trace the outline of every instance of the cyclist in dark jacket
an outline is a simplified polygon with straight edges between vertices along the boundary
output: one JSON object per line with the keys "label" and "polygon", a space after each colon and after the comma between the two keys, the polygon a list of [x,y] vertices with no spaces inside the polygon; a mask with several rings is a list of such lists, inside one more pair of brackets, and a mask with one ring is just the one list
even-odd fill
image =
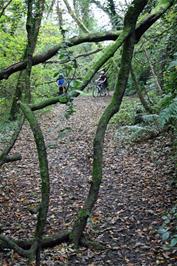
{"label": "cyclist in dark jacket", "polygon": [[102,72],[101,70],[99,78],[96,80],[97,84],[100,85],[100,88],[107,88],[108,85],[107,80],[106,74],[103,70]]}

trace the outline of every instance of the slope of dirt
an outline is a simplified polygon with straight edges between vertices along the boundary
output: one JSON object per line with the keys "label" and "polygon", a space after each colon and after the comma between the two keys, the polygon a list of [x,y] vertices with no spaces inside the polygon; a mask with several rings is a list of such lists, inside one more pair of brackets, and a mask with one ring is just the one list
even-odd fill
{"label": "slope of dirt", "polygon": [[[97,250],[82,248],[77,251],[65,244],[44,251],[42,255],[42,265],[77,265],[84,266],[109,265],[132,266],[177,265],[175,258],[169,258],[168,254],[162,251],[157,233],[157,229],[161,222],[161,217],[164,211],[169,209],[175,199],[175,190],[171,188],[170,183],[174,170],[171,158],[170,137],[166,134],[153,140],[131,146],[120,146],[114,138],[115,126],[110,125],[106,135],[104,157],[104,177],[100,192],[99,198],[94,210],[93,217],[89,219],[86,231],[92,239],[102,242],[106,247],[102,250]],[[82,205],[87,193],[91,176],[92,154],[92,143],[98,119],[109,101],[109,97],[93,99],[92,97],[82,97],[75,100],[76,112],[67,121],[64,116],[65,106],[56,105],[50,113],[46,113],[39,117],[44,134],[47,148],[51,182],[50,205],[46,230],[47,234],[54,233],[65,228],[70,228],[77,212]],[[4,165],[0,171],[1,180],[0,209],[0,232],[18,238],[30,237],[34,231],[36,219],[36,208],[40,198],[38,162],[32,134],[27,124],[23,128],[23,129],[13,151],[22,153],[23,160]],[[0,253],[1,265],[27,265],[27,261],[8,249],[5,253]]]}

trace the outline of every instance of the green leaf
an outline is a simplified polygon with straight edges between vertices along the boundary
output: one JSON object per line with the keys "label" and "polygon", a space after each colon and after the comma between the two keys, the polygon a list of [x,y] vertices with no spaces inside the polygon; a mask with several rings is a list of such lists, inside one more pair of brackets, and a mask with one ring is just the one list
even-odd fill
{"label": "green leaf", "polygon": [[170,235],[170,233],[168,231],[162,234],[162,240],[164,240],[164,241],[168,239]]}
{"label": "green leaf", "polygon": [[173,238],[172,237],[170,244],[171,248],[172,247],[176,246],[177,242],[177,237]]}
{"label": "green leaf", "polygon": [[164,245],[162,246],[163,250],[168,251],[172,248],[168,245]]}
{"label": "green leaf", "polygon": [[59,72],[55,72],[57,73],[54,73],[53,77],[57,77],[59,74]]}
{"label": "green leaf", "polygon": [[167,232],[167,229],[163,227],[160,227],[158,230],[159,235],[160,234],[163,234]]}
{"label": "green leaf", "polygon": [[70,86],[73,88],[79,88],[82,82],[82,81],[77,79],[72,81],[71,80]]}
{"label": "green leaf", "polygon": [[173,68],[171,67],[176,67],[177,65],[177,60],[173,60],[175,61],[172,61],[169,65],[168,69]]}

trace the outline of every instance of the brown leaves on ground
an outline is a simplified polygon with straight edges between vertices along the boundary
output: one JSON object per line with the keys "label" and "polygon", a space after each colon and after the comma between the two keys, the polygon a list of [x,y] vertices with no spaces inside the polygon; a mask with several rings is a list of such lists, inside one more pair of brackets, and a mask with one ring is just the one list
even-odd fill
{"label": "brown leaves on ground", "polygon": [[[140,144],[129,146],[120,146],[114,139],[115,126],[109,126],[105,139],[104,162],[104,177],[99,196],[93,215],[88,221],[86,232],[90,238],[104,244],[106,249],[100,250],[82,248],[76,251],[71,245],[63,244],[52,249],[46,250],[42,253],[42,265],[78,265],[97,266],[107,265],[134,266],[175,265],[175,260],[167,256],[161,249],[161,243],[156,231],[161,221],[161,214],[170,208],[175,198],[175,191],[170,185],[170,179],[174,171],[171,157],[170,138],[167,134]],[[48,155],[51,185],[50,205],[46,230],[47,235],[72,226],[73,221],[87,194],[91,177],[92,153],[92,143],[98,120],[105,107],[109,103],[110,97],[93,99],[92,97],[82,97],[75,100],[77,112],[66,121],[64,114],[65,106],[56,105],[52,112],[43,114],[40,118],[41,126],[44,133]],[[37,156],[32,134],[26,123],[13,151],[21,152],[23,160],[4,165],[1,170],[0,221],[0,232],[18,238],[29,237],[34,233],[38,203],[40,199],[39,182],[39,174]],[[0,253],[3,266],[12,265],[27,265],[27,261],[7,249],[4,253]]]}

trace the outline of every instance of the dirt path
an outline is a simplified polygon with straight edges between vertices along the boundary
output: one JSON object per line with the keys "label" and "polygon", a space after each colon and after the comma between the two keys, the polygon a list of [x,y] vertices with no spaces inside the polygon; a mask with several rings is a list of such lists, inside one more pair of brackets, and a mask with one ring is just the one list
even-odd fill
{"label": "dirt path", "polygon": [[[164,211],[171,207],[172,202],[175,198],[175,193],[170,186],[169,178],[173,172],[173,167],[170,157],[170,140],[167,134],[144,143],[133,146],[119,146],[114,138],[115,126],[109,126],[105,141],[104,162],[105,160],[104,178],[101,188],[99,199],[92,218],[88,221],[87,232],[93,239],[106,243],[106,248],[101,251],[88,250],[83,248],[77,252],[70,246],[62,245],[50,250],[46,250],[43,254],[43,265],[55,266],[60,265],[96,266],[109,265],[132,266],[177,265],[175,261],[170,262],[167,255],[163,256],[156,230],[161,222],[161,216]],[[56,105],[51,113],[42,114],[40,121],[45,137],[48,155],[51,183],[51,194],[49,215],[47,226],[47,234],[53,233],[63,229],[71,227],[76,213],[83,203],[88,191],[91,174],[92,154],[92,142],[98,118],[111,98],[102,98],[82,97],[75,100],[77,112],[67,121],[64,116],[64,106]],[[1,177],[0,214],[0,230],[5,234],[21,238],[31,236],[36,220],[36,208],[40,193],[38,189],[39,181],[38,165],[33,138],[28,126],[25,126],[14,149],[22,154],[22,161],[4,165],[0,173]],[[5,254],[0,253],[1,265],[27,265],[25,260],[8,250]]]}

